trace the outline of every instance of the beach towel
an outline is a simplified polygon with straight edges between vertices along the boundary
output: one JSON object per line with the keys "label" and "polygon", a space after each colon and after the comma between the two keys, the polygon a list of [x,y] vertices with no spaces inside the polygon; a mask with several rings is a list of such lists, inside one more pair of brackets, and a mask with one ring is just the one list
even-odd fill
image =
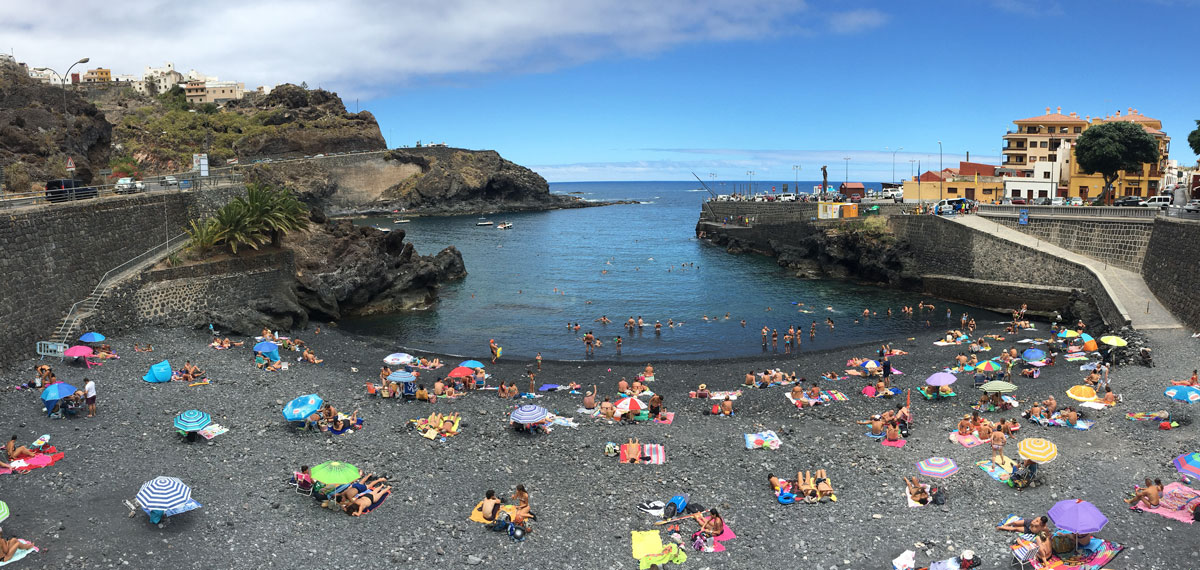
{"label": "beach towel", "polygon": [[[492,524],[493,521],[489,521],[484,518],[481,509],[483,501],[480,501],[472,510],[468,519],[475,522],[483,524]],[[506,512],[512,519],[516,514],[516,505],[501,505],[501,511]]]}
{"label": "beach towel", "polygon": [[669,563],[678,564],[683,564],[687,559],[687,555],[683,548],[674,543],[669,543],[657,554],[643,557],[639,561],[639,570],[647,570],[653,565],[657,565],[661,568]]}
{"label": "beach towel", "polygon": [[985,443],[973,434],[966,436],[961,435],[956,431],[954,431],[949,434],[950,441],[959,443],[965,447],[970,448],[981,445]]}
{"label": "beach towel", "polygon": [[1126,418],[1132,421],[1152,421],[1159,422],[1169,420],[1169,413],[1165,411],[1156,411],[1154,412],[1134,412],[1126,414]]}
{"label": "beach towel", "polygon": [[353,433],[355,429],[361,429],[364,422],[364,418],[357,418],[355,423],[352,425],[340,430],[337,430],[331,427],[327,429],[328,432],[335,435],[341,435],[347,433]]}
{"label": "beach towel", "polygon": [[1189,524],[1194,524],[1193,512],[1189,505],[1193,507],[1200,502],[1200,493],[1179,482],[1173,482],[1165,486],[1163,495],[1161,498],[1159,507],[1154,509],[1145,509],[1145,512],[1151,512],[1170,519]]}
{"label": "beach towel", "polygon": [[1107,409],[1108,405],[1102,402],[1091,401],[1081,403],[1081,406],[1091,409],[1100,410]]}
{"label": "beach towel", "polygon": [[781,439],[772,429],[767,431],[756,433],[748,433],[744,434],[745,445],[746,449],[753,449],[764,448],[777,449],[783,444]]}
{"label": "beach towel", "polygon": [[228,428],[215,423],[211,423],[207,426],[198,432],[202,436],[206,439],[210,440],[217,436],[229,431]]}
{"label": "beach towel", "polygon": [[625,443],[620,445],[619,460],[620,463],[641,463],[645,456],[643,447],[640,443]]}
{"label": "beach towel", "polygon": [[664,547],[662,543],[660,534],[658,530],[651,530],[647,531],[631,531],[632,555],[635,559],[641,559],[645,557],[658,554],[662,552]]}
{"label": "beach towel", "polygon": [[655,517],[659,518],[663,518],[664,511],[666,504],[661,501],[655,500],[657,501],[643,502],[637,506],[638,510]]}
{"label": "beach towel", "polygon": [[822,394],[828,397],[831,401],[849,401],[849,399],[843,392],[836,390],[830,390],[823,390]]}
{"label": "beach towel", "polygon": [[1094,538],[1093,544],[1098,546],[1095,550],[1089,550],[1087,554],[1081,553],[1064,559],[1057,555],[1051,558],[1049,563],[1042,564],[1035,559],[1031,560],[1033,568],[1040,570],[1059,570],[1077,568],[1083,570],[1098,570],[1106,567],[1124,548],[1119,544]]}
{"label": "beach towel", "polygon": [[876,439],[880,439],[884,438],[886,434],[882,432],[878,434],[874,434],[869,431],[864,434],[864,435],[870,438]]}
{"label": "beach towel", "polygon": [[718,400],[724,400],[728,396],[731,401],[735,400],[744,393],[740,390],[734,391],[721,391],[711,392],[709,399]]}
{"label": "beach towel", "polygon": [[58,452],[54,446],[47,446],[39,453],[32,458],[16,460],[9,462],[11,469],[0,469],[0,474],[11,474],[14,472],[27,472],[33,469],[45,467],[52,465],[65,457],[64,453]]}
{"label": "beach towel", "polygon": [[555,391],[559,390],[562,386],[555,384],[542,384],[537,390],[543,392],[551,391]]}
{"label": "beach towel", "polygon": [[886,391],[877,394],[875,386],[866,386],[860,392],[870,398],[885,397],[890,397],[902,394],[902,390],[898,388],[891,388]]}
{"label": "beach towel", "polygon": [[880,441],[882,445],[892,447],[899,448],[903,448],[907,441],[903,439],[892,441],[884,439]]}
{"label": "beach towel", "polygon": [[[4,566],[22,559],[30,553],[38,552],[41,550],[37,547],[34,548],[17,550],[9,560],[7,561],[0,562],[0,566]],[[24,541],[21,539],[24,543],[29,541]]]}
{"label": "beach towel", "polygon": [[659,444],[643,444],[642,449],[642,455],[646,458],[645,463],[653,465],[658,465],[665,464],[665,449],[663,445]]}
{"label": "beach towel", "polygon": [[1075,425],[1071,425],[1064,419],[1060,418],[1060,412],[1056,412],[1050,419],[1044,420],[1034,417],[1029,418],[1029,421],[1045,427],[1070,427],[1082,431],[1086,431],[1096,423],[1090,420],[1078,420]]}
{"label": "beach towel", "polygon": [[737,538],[736,534],[731,529],[727,521],[725,523],[723,532],[719,535],[713,538],[713,545],[711,549],[712,550],[706,549],[705,552],[723,552],[727,549],[720,543],[731,540]]}
{"label": "beach towel", "polygon": [[[1011,468],[1007,468],[997,465],[989,460],[981,460],[974,464],[982,470],[992,478],[997,481],[1012,486],[1011,477]],[[1013,465],[1010,460],[1007,465]]]}
{"label": "beach towel", "polygon": [[[913,500],[911,494],[906,485],[905,492],[907,501],[909,508],[917,508],[925,506]],[[932,487],[928,484],[923,484],[922,487],[928,492]]]}
{"label": "beach towel", "polygon": [[548,414],[548,418],[551,425],[557,425],[575,428],[579,427],[577,423],[573,419],[552,414]]}
{"label": "beach towel", "polygon": [[[927,400],[934,400],[935,396],[928,394],[923,390],[918,389],[917,392],[921,395]],[[944,399],[945,398],[955,397],[957,396],[956,392],[948,392],[950,393],[941,394],[940,398]]]}
{"label": "beach towel", "polygon": [[672,424],[675,416],[675,412],[661,412],[660,417],[655,419],[655,423],[663,424],[668,425]]}
{"label": "beach towel", "polygon": [[937,341],[936,341],[932,343],[936,346],[948,346],[960,344],[959,342]]}

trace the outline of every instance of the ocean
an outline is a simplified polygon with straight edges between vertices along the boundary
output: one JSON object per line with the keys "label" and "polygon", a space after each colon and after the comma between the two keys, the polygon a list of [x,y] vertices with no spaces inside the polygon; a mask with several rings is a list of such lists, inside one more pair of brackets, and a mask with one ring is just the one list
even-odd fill
{"label": "ocean", "polygon": [[[946,308],[950,308],[955,326],[964,311],[978,319],[1001,320],[1000,315],[939,300],[935,311],[919,319],[900,317],[899,308],[928,298],[912,293],[836,280],[803,280],[777,265],[774,259],[756,255],[732,255],[695,238],[694,229],[707,193],[698,182],[580,182],[551,184],[552,193],[573,194],[592,201],[635,200],[643,203],[545,212],[488,215],[487,220],[512,222],[512,230],[476,226],[478,215],[411,219],[411,223],[393,224],[394,218],[367,218],[355,223],[403,229],[418,252],[429,256],[452,244],[461,251],[469,276],[440,288],[440,301],[431,309],[394,315],[347,319],[338,323],[346,331],[391,339],[397,350],[411,349],[479,358],[488,354],[488,339],[496,339],[506,357],[531,358],[539,351],[545,359],[569,360],[586,358],[582,336],[590,330],[604,342],[593,358],[610,360],[697,359],[761,355],[761,327],[779,330],[779,351],[783,352],[783,335],[790,325],[803,328],[801,352],[909,336],[918,331],[947,327]],[[643,319],[647,326],[631,334],[621,325],[630,317]],[[734,183],[707,183],[716,193],[731,193]],[[782,189],[783,182],[755,182],[755,190]],[[800,188],[810,190],[821,182],[800,181]],[[807,334],[814,320],[818,324],[814,340]],[[613,320],[611,325],[594,322],[603,315]],[[622,336],[621,354],[616,353],[615,337]],[[661,334],[654,333],[655,320],[664,323]],[[835,321],[832,333],[825,323],[826,317]],[[862,318],[864,308],[878,315]],[[568,323],[579,323],[578,333]]]}

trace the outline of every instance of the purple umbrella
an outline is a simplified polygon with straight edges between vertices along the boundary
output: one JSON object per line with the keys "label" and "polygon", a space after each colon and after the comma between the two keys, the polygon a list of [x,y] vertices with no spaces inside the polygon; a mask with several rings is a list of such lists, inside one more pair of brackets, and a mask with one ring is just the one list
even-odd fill
{"label": "purple umbrella", "polygon": [[1108,520],[1092,503],[1078,499],[1061,501],[1057,503],[1049,510],[1048,515],[1058,528],[1077,534],[1088,534],[1100,531],[1106,524]]}
{"label": "purple umbrella", "polygon": [[956,382],[957,378],[953,374],[945,372],[939,372],[932,375],[926,379],[926,384],[933,386],[948,386]]}

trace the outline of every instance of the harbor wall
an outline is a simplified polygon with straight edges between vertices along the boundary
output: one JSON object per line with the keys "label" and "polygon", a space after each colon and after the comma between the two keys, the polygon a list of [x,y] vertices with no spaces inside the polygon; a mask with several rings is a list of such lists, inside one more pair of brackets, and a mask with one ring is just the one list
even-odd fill
{"label": "harbor wall", "polygon": [[1019,224],[1017,216],[987,215],[988,220],[1093,259],[1136,272],[1141,271],[1143,260],[1155,225],[1153,219],[1125,219],[1103,220],[1081,218],[1077,219],[1028,217],[1027,224]]}
{"label": "harbor wall", "polygon": [[1200,281],[1200,264],[1197,260],[1197,251],[1200,246],[1200,221],[1170,219],[1161,217],[1155,220],[1141,269],[1141,273],[1146,284],[1158,300],[1178,319],[1193,330],[1200,330],[1200,299],[1197,299]]}

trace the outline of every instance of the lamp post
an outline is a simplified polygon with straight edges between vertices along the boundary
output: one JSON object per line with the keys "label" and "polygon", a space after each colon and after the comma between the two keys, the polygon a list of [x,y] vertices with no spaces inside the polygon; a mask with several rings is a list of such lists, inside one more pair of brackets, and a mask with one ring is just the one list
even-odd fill
{"label": "lamp post", "polygon": [[916,162],[917,162],[916,159],[909,159],[908,161],[910,164],[910,178],[914,177],[913,176],[913,169]]}
{"label": "lamp post", "polygon": [[801,165],[796,164],[792,166],[795,176],[795,185],[794,192],[799,196],[798,178],[798,174],[801,169]]}
{"label": "lamp post", "polygon": [[939,200],[944,199],[944,177],[943,158],[942,141],[938,140],[939,148]]}
{"label": "lamp post", "polygon": [[747,171],[746,175],[747,174],[749,178],[749,193],[752,198],[754,196],[753,181],[753,175],[756,173],[753,171]]}
{"label": "lamp post", "polygon": [[49,71],[59,78],[60,84],[63,90],[64,113],[66,113],[67,102],[66,87],[66,77],[68,77],[71,70],[76,65],[89,63],[90,59],[89,57],[84,57],[72,64],[67,69],[66,73],[62,75],[59,74],[53,69],[46,67],[35,68],[34,71]]}
{"label": "lamp post", "polygon": [[845,162],[845,166],[844,185],[848,183],[848,164],[851,159],[851,157],[842,157]]}
{"label": "lamp post", "polygon": [[[895,157],[898,152],[903,150],[903,147],[899,147],[897,150],[891,151],[892,155],[892,179],[891,181],[894,185],[895,181]],[[885,146],[885,151],[890,150],[889,147]]]}

